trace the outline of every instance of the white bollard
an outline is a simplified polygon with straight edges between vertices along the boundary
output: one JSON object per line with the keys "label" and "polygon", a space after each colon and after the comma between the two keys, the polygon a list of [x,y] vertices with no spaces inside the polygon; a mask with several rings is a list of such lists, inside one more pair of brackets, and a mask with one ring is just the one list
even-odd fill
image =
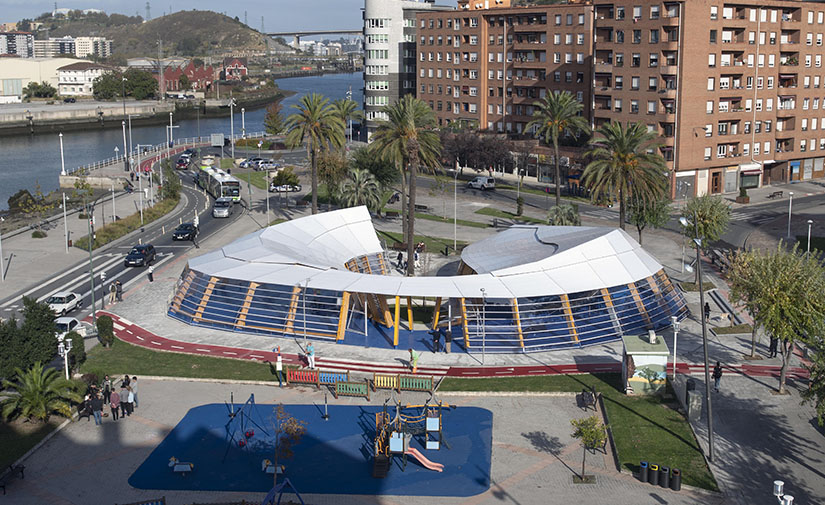
{"label": "white bollard", "polygon": [[162,235],[165,235],[165,226],[166,225],[162,226]]}
{"label": "white bollard", "polygon": [[139,244],[142,244],[142,237],[139,237]]}
{"label": "white bollard", "polygon": [[179,218],[179,224],[182,224],[182,218],[183,217]]}

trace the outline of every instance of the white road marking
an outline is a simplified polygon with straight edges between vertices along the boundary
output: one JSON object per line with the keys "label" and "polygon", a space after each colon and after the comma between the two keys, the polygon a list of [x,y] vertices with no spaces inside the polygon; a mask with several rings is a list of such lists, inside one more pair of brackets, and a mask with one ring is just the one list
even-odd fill
{"label": "white road marking", "polygon": [[122,326],[116,322],[114,322],[113,325],[114,328],[120,331],[123,330],[125,330],[125,327]]}
{"label": "white road marking", "polygon": [[[88,273],[84,273],[79,276],[72,279],[52,292],[67,291],[73,291],[82,285],[87,284],[89,280]],[[113,267],[118,261],[122,261],[122,257],[115,257],[96,267],[95,272],[96,277],[95,282],[95,289],[99,289],[99,273],[107,271]],[[47,299],[52,294],[48,294],[38,298],[37,302],[41,302]],[[89,295],[90,290],[81,293],[81,298],[84,298]],[[113,281],[121,274],[117,274],[106,281]]]}
{"label": "white road marking", "polygon": [[136,338],[142,341],[146,340],[142,337],[135,335]]}
{"label": "white road marking", "polygon": [[171,345],[171,348],[178,349],[184,349],[184,347],[173,345]]}
{"label": "white road marking", "polygon": [[463,376],[464,375],[477,375],[481,372],[464,372]]}
{"label": "white road marking", "polygon": [[237,355],[237,353],[227,351],[223,351],[224,354],[233,355]]}
{"label": "white road marking", "polygon": [[197,351],[204,352],[211,352],[211,350],[207,349],[196,348],[195,350]]}
{"label": "white road marking", "polygon": [[154,341],[150,341],[151,343],[155,345],[162,346],[163,344],[159,342]]}
{"label": "white road marking", "polygon": [[258,358],[263,359],[264,357],[265,356],[255,355],[248,355],[252,358]]}

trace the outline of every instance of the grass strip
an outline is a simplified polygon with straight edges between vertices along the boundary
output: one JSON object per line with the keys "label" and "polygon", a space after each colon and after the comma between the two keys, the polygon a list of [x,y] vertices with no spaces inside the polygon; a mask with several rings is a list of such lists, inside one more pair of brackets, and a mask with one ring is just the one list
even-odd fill
{"label": "grass strip", "polygon": [[[170,198],[161,201],[152,207],[143,210],[143,223],[141,223],[140,212],[136,213],[112,223],[107,224],[99,229],[95,230],[95,239],[93,245],[93,250],[103,246],[164,216],[176,208],[180,197]],[[73,242],[73,245],[83,250],[88,250],[89,245],[88,240],[90,238],[86,235]]]}
{"label": "grass strip", "polygon": [[751,334],[753,329],[751,325],[746,323],[737,325],[725,327],[716,327],[712,328],[713,332],[718,335],[739,334]]}
{"label": "grass strip", "polygon": [[266,177],[267,173],[263,171],[250,171],[250,172],[239,174],[234,174],[238,179],[248,183],[250,183],[257,188],[264,190],[268,190],[267,180]]}
{"label": "grass strip", "polygon": [[48,423],[31,423],[20,421],[8,422],[4,421],[0,421],[0,445],[3,449],[0,453],[0,468],[6,468],[12,464],[25,454],[50,433],[64,420],[62,417],[53,416]]}
{"label": "grass strip", "polygon": [[[421,219],[449,224],[453,224],[454,220],[451,218],[444,218],[442,217],[424,213],[416,213],[415,215],[416,219]],[[469,227],[480,228],[488,228],[490,225],[483,223],[467,220],[459,219],[455,221],[457,225]]]}
{"label": "grass strip", "polygon": [[[426,251],[432,253],[436,253],[443,250],[446,247],[453,248],[453,240],[448,238],[443,238],[431,237],[423,235],[415,235],[415,243],[424,242]],[[403,243],[404,239],[401,232],[389,232],[376,230],[377,235],[387,241],[388,248],[392,248],[393,243]],[[468,244],[464,241],[457,241],[457,245],[459,249]]]}
{"label": "grass strip", "polygon": [[684,484],[717,491],[718,487],[704,460],[702,453],[686,419],[678,410],[678,403],[660,396],[628,396],[621,392],[621,374],[583,374],[579,375],[564,375],[471,379],[446,378],[440,387],[439,391],[546,392],[566,392],[577,393],[592,386],[602,395],[613,435],[621,467],[633,471],[638,471],[640,460],[681,469]]}
{"label": "grass strip", "polygon": [[538,224],[547,224],[547,220],[543,220],[527,216],[518,216],[514,213],[490,207],[485,207],[475,211],[476,214],[486,215],[506,219],[510,219],[516,221]]}
{"label": "grass strip", "polygon": [[[690,282],[681,282],[680,285],[683,290],[687,292],[698,292],[699,288],[698,283]],[[705,292],[709,291],[716,288],[715,284],[710,281],[706,279],[703,279],[703,288]]]}

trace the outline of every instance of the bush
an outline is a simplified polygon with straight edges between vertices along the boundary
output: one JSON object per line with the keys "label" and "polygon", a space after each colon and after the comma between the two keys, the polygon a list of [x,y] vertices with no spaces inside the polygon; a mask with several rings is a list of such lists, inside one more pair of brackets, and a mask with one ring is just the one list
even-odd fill
{"label": "bush", "polygon": [[46,232],[45,232],[41,230],[36,230],[32,232],[32,238],[37,239],[46,238],[47,236]]}
{"label": "bush", "polygon": [[102,344],[107,347],[111,347],[112,343],[114,340],[113,325],[113,321],[111,317],[104,315],[97,318],[97,326],[98,336]]}
{"label": "bush", "polygon": [[744,197],[743,198],[748,196],[747,191],[747,189],[743,187],[740,187],[739,194],[740,197]]}
{"label": "bush", "polygon": [[83,337],[78,333],[73,331],[68,333],[65,337],[72,342],[72,348],[69,355],[69,364],[72,369],[76,369],[85,362],[86,358],[85,343]]}
{"label": "bush", "polygon": [[[110,223],[96,230],[93,249],[98,248],[142,227],[139,213],[137,213],[112,223]],[[168,198],[160,202],[153,207],[144,210],[144,225],[156,220],[164,216],[175,208],[180,198]],[[88,250],[88,236],[84,236],[74,242],[74,246],[84,250]]]}
{"label": "bush", "polygon": [[524,198],[520,196],[516,199],[517,208],[516,213],[517,216],[522,216],[523,214]]}

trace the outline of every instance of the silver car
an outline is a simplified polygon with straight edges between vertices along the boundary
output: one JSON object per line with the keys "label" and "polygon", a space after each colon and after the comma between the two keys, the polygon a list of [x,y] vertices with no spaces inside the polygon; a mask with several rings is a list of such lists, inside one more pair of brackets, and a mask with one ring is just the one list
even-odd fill
{"label": "silver car", "polygon": [[213,205],[212,214],[214,218],[227,218],[231,216],[233,212],[233,201],[229,198],[218,198]]}

